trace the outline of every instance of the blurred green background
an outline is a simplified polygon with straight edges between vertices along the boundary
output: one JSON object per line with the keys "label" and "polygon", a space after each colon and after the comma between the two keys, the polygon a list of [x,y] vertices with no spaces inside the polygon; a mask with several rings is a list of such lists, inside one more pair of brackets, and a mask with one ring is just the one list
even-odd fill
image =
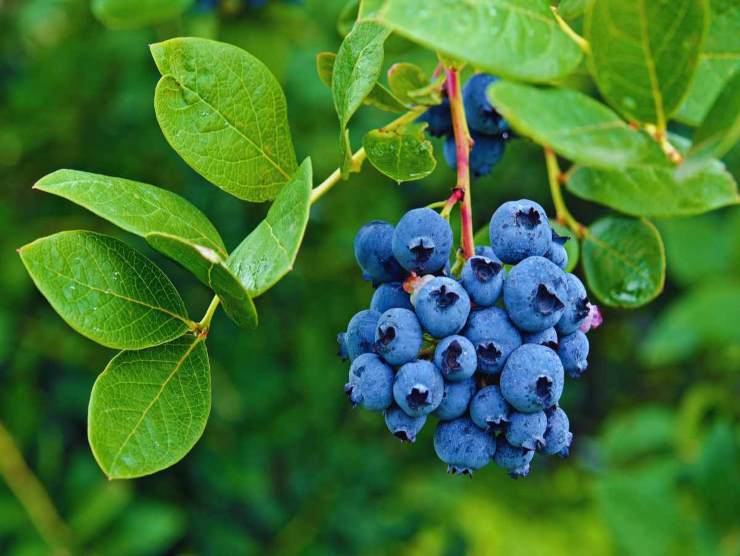
{"label": "blurred green background", "polygon": [[[736,207],[696,218],[659,222],[669,259],[666,291],[655,303],[636,311],[605,310],[605,326],[591,333],[590,371],[579,381],[568,381],[562,405],[569,414],[575,438],[571,459],[536,458],[530,478],[514,482],[493,465],[470,479],[448,476],[432,450],[433,427],[428,426],[414,445],[402,445],[389,435],[380,416],[351,410],[342,391],[348,367],[337,359],[335,337],[353,313],[367,305],[372,291],[353,264],[353,233],[370,218],[396,220],[405,210],[444,198],[455,178],[443,162],[430,178],[399,187],[370,168],[337,188],[313,208],[308,233],[294,272],[257,302],[262,322],[257,332],[241,332],[219,313],[209,340],[214,386],[213,410],[204,437],[182,462],[159,474],[132,482],[108,482],[93,460],[86,441],[86,406],[94,378],[114,353],[72,333],[37,292],[14,251],[19,245],[62,229],[93,229],[121,237],[154,258],[173,277],[194,316],[203,313],[211,296],[187,272],[81,208],[30,189],[46,173],[65,167],[130,178],[166,187],[189,198],[215,222],[231,249],[263,218],[267,205],[247,205],[207,184],[169,148],[156,123],[151,100],[158,75],[146,45],[178,34],[219,38],[249,50],[267,64],[285,88],[298,160],[310,154],[319,180],[338,165],[337,126],[330,94],[315,75],[315,53],[336,48],[341,40],[336,23],[343,1],[313,0],[230,16],[191,11],[181,20],[143,31],[109,31],[92,17],[86,0],[0,0],[0,309],[0,417],[71,530],[79,553],[109,555],[198,554],[649,555],[740,555],[740,212]],[[474,184],[476,224],[481,226],[501,201],[527,196],[551,209],[541,149],[519,140],[510,144],[504,159],[492,175]],[[0,481],[0,553],[15,556],[47,554],[51,551],[5,483]],[[386,62],[413,61],[432,71],[434,57],[395,37],[386,46]],[[363,132],[393,117],[365,107],[353,121],[353,142],[358,145]],[[568,198],[580,221],[592,222],[602,209]],[[738,148],[726,160],[737,178]],[[10,451],[0,448],[6,474]]]}

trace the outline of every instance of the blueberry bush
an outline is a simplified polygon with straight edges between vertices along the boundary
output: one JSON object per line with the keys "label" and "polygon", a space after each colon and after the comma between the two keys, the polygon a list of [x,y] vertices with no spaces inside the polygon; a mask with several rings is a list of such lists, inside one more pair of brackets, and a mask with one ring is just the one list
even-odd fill
{"label": "blueberry bush", "polygon": [[[534,454],[567,456],[573,442],[585,465],[602,471],[591,487],[622,553],[649,554],[737,545],[732,496],[715,483],[715,471],[735,486],[737,438],[727,374],[700,373],[696,362],[709,357],[708,369],[738,369],[737,328],[726,324],[740,314],[737,282],[737,152],[738,126],[736,30],[740,8],[734,2],[536,1],[365,0],[335,7],[330,18],[310,2],[110,0],[34,2],[9,14],[4,49],[28,54],[44,79],[25,72],[18,57],[4,56],[0,79],[18,88],[2,97],[12,125],[0,133],[0,164],[11,167],[34,155],[44,163],[15,173],[24,214],[43,238],[25,237],[17,254],[31,279],[17,278],[19,292],[32,282],[64,322],[87,339],[118,352],[105,364],[49,323],[34,336],[65,374],[69,366],[98,369],[87,407],[87,438],[95,461],[109,479],[141,478],[171,467],[197,446],[213,409],[216,430],[230,440],[202,445],[191,465],[216,465],[206,459],[220,453],[270,466],[271,442],[300,442],[301,427],[327,428],[321,408],[341,402],[341,381],[352,405],[383,414],[386,428],[403,441],[422,438],[452,472],[468,474],[492,462],[516,477],[528,474]],[[310,538],[312,498],[323,513],[342,497],[330,478],[292,472],[300,457],[289,466],[284,507],[263,508],[256,519],[272,540],[253,534],[249,552],[300,553],[299,541],[346,552],[372,551],[378,529],[395,539],[406,538],[388,523],[369,524],[363,534],[331,525],[339,541]],[[350,476],[431,453],[368,455],[393,449],[374,437],[325,467]],[[430,518],[440,529],[454,500],[413,479],[404,489],[415,519]],[[255,429],[229,429],[245,416],[242,398],[248,391],[270,392],[247,413],[255,426],[283,437],[241,449],[233,436],[263,438]],[[636,405],[665,388],[658,405],[629,408],[624,366],[659,369],[633,393]],[[240,466],[219,459],[206,487],[226,495]],[[361,437],[376,425],[357,412],[343,415],[336,438]],[[693,499],[698,534],[678,514],[643,501]],[[7,364],[8,408],[20,405],[22,360]],[[351,362],[348,382],[331,359],[334,330],[363,304],[338,338],[340,355]],[[90,70],[71,94],[28,94],[47,80],[60,92],[80,66]],[[57,391],[60,407],[85,410],[84,384]],[[698,386],[674,396],[679,378],[663,371],[683,365],[690,369]],[[147,553],[127,545],[124,532],[100,545],[103,553]],[[267,337],[295,376],[268,376],[278,364],[261,346]],[[244,545],[208,540],[192,541],[206,552],[241,552]],[[624,409],[611,415],[596,410],[580,425],[589,397]],[[316,321],[324,316],[332,322],[293,338],[292,321]],[[392,479],[380,479],[366,491],[350,493],[355,509]],[[53,59],[54,40],[71,43],[68,68]],[[53,523],[46,527],[50,545],[75,546]],[[63,18],[55,37],[42,25],[47,9]],[[345,261],[354,253],[357,263],[368,284],[357,284]],[[471,497],[478,515],[502,519],[502,513]],[[63,217],[65,200],[96,216]],[[457,532],[472,552],[483,550],[465,526]],[[542,546],[568,546],[567,538],[551,531]],[[144,54],[146,42],[158,74],[155,88]],[[103,122],[85,112],[105,98]],[[219,383],[238,382],[236,397],[218,391]],[[153,519],[158,507],[144,504],[139,520]],[[105,139],[121,145],[113,152],[95,144]],[[634,500],[635,515],[625,516],[623,500]],[[16,312],[37,303],[28,292]],[[318,420],[298,427],[303,410]],[[640,522],[653,520],[658,530],[645,533]],[[339,462],[367,459],[351,471]],[[183,534],[172,519],[160,528]],[[84,136],[87,150],[66,139]],[[269,40],[289,24],[285,40]],[[74,522],[75,542],[87,543]],[[3,453],[15,450],[0,434]],[[259,499],[256,477],[248,496]],[[419,551],[433,538],[414,540]],[[556,465],[542,458],[544,474]],[[229,354],[229,343],[248,348]],[[307,470],[321,467],[308,455]],[[306,10],[317,22],[304,26]]]}

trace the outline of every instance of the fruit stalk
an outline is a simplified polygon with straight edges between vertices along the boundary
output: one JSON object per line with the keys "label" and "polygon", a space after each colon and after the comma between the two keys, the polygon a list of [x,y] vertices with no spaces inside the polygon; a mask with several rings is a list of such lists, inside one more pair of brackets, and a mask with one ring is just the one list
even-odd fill
{"label": "fruit stalk", "polygon": [[551,195],[556,211],[556,218],[558,222],[567,226],[579,239],[584,237],[586,233],[586,228],[574,218],[566,206],[561,189],[561,173],[555,153],[549,147],[545,147],[544,150],[549,183]]}
{"label": "fruit stalk", "polygon": [[458,71],[456,68],[446,68],[446,84],[450,105],[456,149],[457,175],[457,184],[456,189],[462,190],[461,215],[461,245],[465,259],[474,256],[474,237],[472,217],[472,201],[471,196],[469,159],[473,141],[468,128],[462,97]]}

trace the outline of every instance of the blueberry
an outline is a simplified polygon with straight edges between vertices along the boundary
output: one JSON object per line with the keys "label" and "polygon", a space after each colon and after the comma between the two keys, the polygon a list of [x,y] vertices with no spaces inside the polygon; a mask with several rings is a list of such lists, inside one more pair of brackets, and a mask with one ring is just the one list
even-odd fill
{"label": "blueberry", "polygon": [[541,451],[543,454],[550,455],[558,454],[562,457],[568,457],[573,436],[569,429],[569,421],[565,412],[560,408],[556,406],[546,410],[547,420],[547,427],[544,434],[545,444]]}
{"label": "blueberry", "polygon": [[564,368],[571,378],[578,378],[588,367],[587,359],[589,352],[589,341],[585,334],[579,330],[561,338],[559,347],[557,351]]}
{"label": "blueberry", "polygon": [[397,372],[393,385],[393,397],[400,408],[410,416],[415,417],[426,415],[434,411],[441,403],[444,393],[444,381],[440,372],[431,362],[424,360],[418,360],[403,365]]}
{"label": "blueberry", "polygon": [[527,344],[535,344],[544,346],[556,351],[559,344],[558,336],[554,326],[538,332],[522,334],[522,343]]}
{"label": "blueberry", "polygon": [[530,413],[542,410],[556,404],[562,394],[564,383],[564,371],[561,361],[555,352],[549,348],[533,344],[525,344],[512,352],[505,365],[500,378],[500,386],[503,397],[516,409],[521,412]]}
{"label": "blueberry", "polygon": [[512,321],[521,329],[527,332],[537,332],[556,325],[565,312],[567,297],[566,275],[561,269],[543,257],[534,256],[523,260],[509,271],[504,282],[503,291],[504,304]]}
{"label": "blueberry", "polygon": [[470,404],[470,414],[473,421],[477,426],[484,430],[491,430],[498,431],[503,429],[505,425],[509,420],[509,416],[511,409],[509,405],[503,397],[498,386],[492,385],[480,389],[476,394]]}
{"label": "blueberry", "polygon": [[410,310],[401,308],[393,308],[383,313],[378,319],[374,334],[375,344],[375,351],[388,363],[395,366],[402,365],[415,359],[423,343],[422,329],[414,312]]}
{"label": "blueberry", "polygon": [[415,272],[420,275],[440,271],[448,261],[453,241],[452,231],[447,221],[435,211],[429,208],[417,208],[406,213],[401,219],[393,232],[392,241],[392,251],[398,261],[406,270]]}
{"label": "blueberry", "polygon": [[562,269],[565,270],[568,264],[568,253],[564,246],[569,237],[565,236],[561,236],[556,233],[554,229],[551,229],[552,239],[549,248],[545,255],[545,257]]}
{"label": "blueberry", "polygon": [[498,259],[490,246],[484,245],[479,245],[475,247],[475,255],[482,256],[489,258],[489,259],[497,261]]}
{"label": "blueberry", "polygon": [[439,137],[453,134],[453,130],[449,98],[445,95],[440,104],[429,107],[426,112],[419,117],[416,121],[428,123],[427,131],[433,136]]}
{"label": "blueberry", "polygon": [[382,313],[392,308],[401,308],[413,310],[409,294],[404,291],[402,282],[383,283],[376,289],[371,300],[370,309]]}
{"label": "blueberry", "polygon": [[478,363],[475,348],[471,342],[464,336],[454,335],[445,338],[437,344],[434,355],[434,363],[442,373],[445,380],[453,382],[465,380],[474,374]]}
{"label": "blueberry", "polygon": [[338,352],[337,354],[343,362],[349,360],[349,354],[346,341],[346,332],[341,333],[337,334]]}
{"label": "blueberry", "polygon": [[444,391],[442,401],[433,414],[441,420],[450,420],[458,418],[466,413],[471,400],[477,389],[475,379],[469,378],[459,382],[445,382]]}
{"label": "blueberry", "polygon": [[467,325],[463,331],[463,335],[467,337],[475,347],[478,360],[478,370],[483,373],[494,374],[500,372],[511,352],[521,345],[521,335],[509,319],[505,311],[497,307],[489,307],[473,310],[470,314]]}
{"label": "blueberry", "polygon": [[547,426],[547,418],[544,411],[539,411],[534,413],[527,413],[513,412],[510,416],[510,421],[505,434],[506,440],[510,445],[528,450],[540,450],[545,444],[544,436]]}
{"label": "blueberry", "polygon": [[567,335],[572,333],[579,329],[586,321],[589,315],[590,310],[590,306],[585,287],[579,279],[571,273],[566,273],[566,282],[565,297],[563,300],[565,307],[562,317],[557,323],[556,328],[560,335]]}
{"label": "blueberry", "polygon": [[362,271],[365,279],[378,283],[403,280],[404,272],[393,255],[392,246],[392,240],[394,229],[391,224],[381,221],[373,221],[361,227],[354,238],[354,249],[355,257]]}
{"label": "blueberry", "polygon": [[530,256],[542,256],[546,254],[550,246],[551,240],[551,230],[544,210],[538,203],[525,199],[517,201],[510,201],[503,204],[495,211],[491,219],[489,230],[491,245],[495,253],[500,260],[509,264],[515,264]]}
{"label": "blueberry", "polygon": [[500,295],[503,283],[504,275],[502,263],[497,259],[493,259],[483,256],[475,256],[467,260],[462,269],[460,282],[467,292],[471,300],[478,306],[489,306],[494,304]]}
{"label": "blueberry", "polygon": [[[502,137],[483,135],[473,131],[471,134],[474,144],[469,156],[469,165],[470,171],[473,177],[482,177],[489,174],[495,165],[500,161],[503,156],[505,145],[505,141]],[[452,169],[456,169],[457,165],[456,145],[454,137],[450,136],[445,141],[443,148],[443,153],[446,161]]]}
{"label": "blueberry", "polygon": [[377,356],[373,354],[365,353],[356,358],[352,364],[349,373],[349,381],[343,389],[354,406],[359,405],[368,410],[375,411],[384,410],[391,405],[393,398],[393,388],[394,376],[392,368],[386,364]]}
{"label": "blueberry", "polygon": [[373,353],[375,344],[375,331],[381,314],[375,311],[369,310],[362,310],[353,316],[348,325],[347,331],[344,337],[349,358],[353,360],[360,355],[364,353]]}
{"label": "blueberry", "polygon": [[385,410],[384,416],[386,425],[391,433],[403,442],[415,442],[416,436],[425,424],[427,418],[426,415],[415,417],[411,417],[398,407],[394,405]]}
{"label": "blueberry", "polygon": [[434,448],[437,455],[442,461],[448,465],[448,472],[455,474],[465,474],[469,475],[488,464],[494,455],[496,448],[496,444],[492,436],[479,428],[467,417],[462,417],[451,421],[443,421],[438,424],[434,436]]}
{"label": "blueberry", "polygon": [[497,135],[508,130],[508,125],[501,115],[497,112],[488,99],[486,92],[487,88],[498,79],[490,74],[479,73],[471,77],[463,88],[462,94],[466,117],[470,129],[476,132],[489,135]]}
{"label": "blueberry", "polygon": [[425,331],[437,338],[442,338],[459,332],[464,326],[470,312],[470,299],[464,288],[455,280],[445,277],[435,277],[422,286],[415,295],[414,303],[417,316]]}
{"label": "blueberry", "polygon": [[493,456],[495,463],[500,467],[508,471],[509,475],[513,478],[526,477],[530,469],[530,463],[534,456],[533,451],[510,445],[506,440],[504,436],[500,436],[497,440],[496,445],[496,450]]}

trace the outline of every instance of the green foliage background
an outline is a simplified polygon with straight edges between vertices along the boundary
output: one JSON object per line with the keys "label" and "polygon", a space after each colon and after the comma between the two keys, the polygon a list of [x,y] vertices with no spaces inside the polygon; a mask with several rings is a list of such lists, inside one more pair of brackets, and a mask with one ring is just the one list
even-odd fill
{"label": "green foliage background", "polygon": [[[310,154],[319,180],[338,166],[337,125],[330,92],[316,76],[314,57],[319,51],[336,51],[341,39],[335,26],[343,1],[309,0],[297,6],[279,4],[238,17],[216,17],[191,11],[182,19],[147,30],[108,31],[93,18],[85,0],[12,0],[0,2],[0,285],[0,415],[86,553],[107,555],[186,554],[624,554],[637,555],[740,554],[740,380],[740,211],[735,207],[683,220],[657,222],[665,241],[668,260],[667,291],[653,303],[636,311],[605,310],[606,325],[592,333],[591,368],[580,381],[570,381],[563,402],[575,434],[573,456],[564,462],[539,458],[529,479],[515,482],[491,466],[471,480],[448,477],[433,452],[430,426],[413,446],[399,445],[376,415],[351,411],[342,392],[347,367],[335,357],[335,335],[372,294],[353,263],[352,238],[361,224],[375,217],[394,221],[407,209],[444,198],[455,178],[443,163],[426,179],[399,186],[367,165],[365,171],[339,186],[313,207],[306,239],[294,271],[257,303],[261,318],[259,331],[240,331],[221,313],[209,340],[213,377],[213,410],[203,438],[182,462],[162,473],[133,482],[107,481],[95,464],[86,441],[86,413],[91,384],[113,353],[71,332],[33,287],[14,249],[60,229],[91,229],[117,236],[151,255],[172,277],[194,315],[203,314],[211,295],[182,269],[137,240],[66,201],[30,190],[36,179],[58,168],[69,167],[161,185],[190,199],[217,224],[230,250],[265,216],[267,205],[248,205],[209,186],[169,148],[154,118],[152,95],[159,76],[146,45],[178,35],[213,37],[241,46],[265,62],[285,88],[298,160]],[[508,198],[531,197],[551,209],[541,148],[519,140],[510,144],[503,161],[491,176],[474,183],[476,225],[483,225],[494,208]],[[43,555],[49,550],[10,491],[0,483],[0,554]],[[386,44],[386,65],[403,58],[432,71],[434,56],[395,36]],[[353,117],[352,143],[359,146],[363,132],[388,122],[389,116],[368,107]],[[605,211],[571,197],[569,202],[580,221],[591,222]],[[740,159],[737,147],[724,158],[735,177]]]}

